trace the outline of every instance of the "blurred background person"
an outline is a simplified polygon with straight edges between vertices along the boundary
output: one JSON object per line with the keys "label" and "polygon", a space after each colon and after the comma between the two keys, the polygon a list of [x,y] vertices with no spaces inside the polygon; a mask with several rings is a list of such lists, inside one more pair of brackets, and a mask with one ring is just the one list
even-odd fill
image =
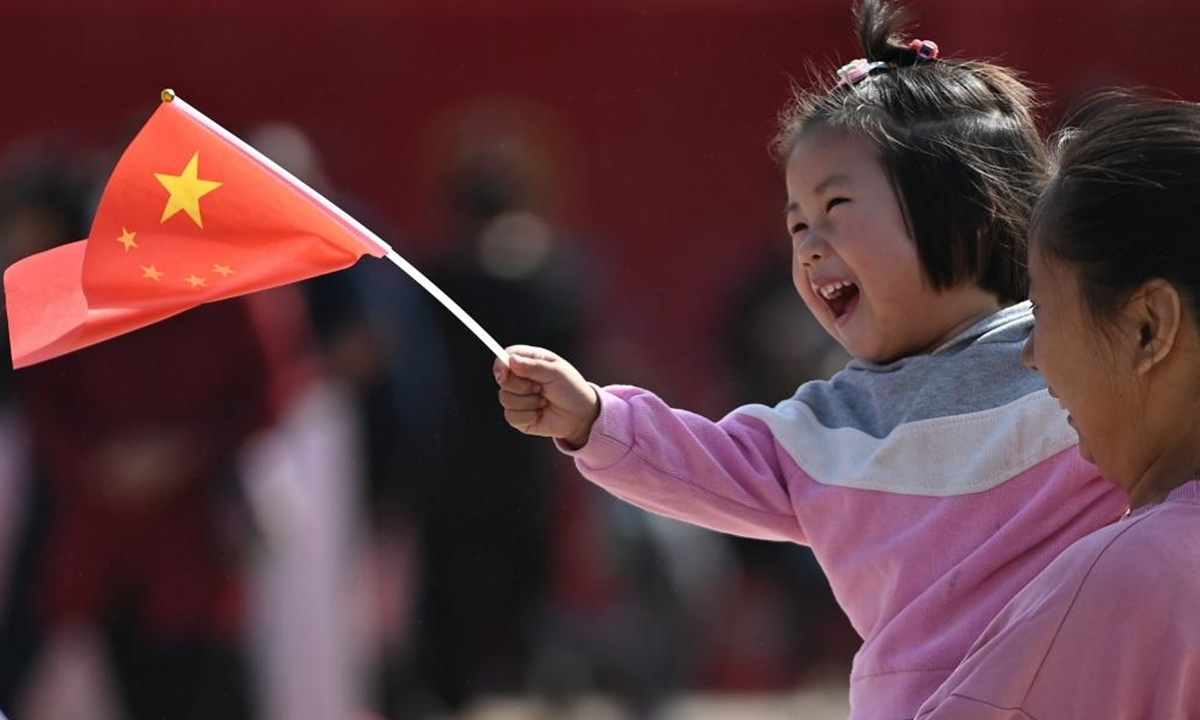
{"label": "blurred background person", "polygon": [[[415,629],[415,649],[408,667],[409,679],[398,684],[391,717],[437,708],[457,712],[484,696],[528,692],[532,664],[545,631],[541,621],[548,609],[556,490],[556,459],[543,448],[513,439],[491,408],[496,391],[477,377],[479,364],[486,361],[486,350],[450,314],[441,312],[447,382],[437,400],[449,412],[422,435],[425,453],[433,453],[436,471],[423,477],[414,499],[420,583]],[[432,279],[498,339],[530,335],[578,348],[590,283],[570,242],[548,211],[552,162],[536,113],[516,101],[496,101],[466,108],[452,126],[444,188],[446,258]]]}
{"label": "blurred background person", "polygon": [[[245,495],[237,459],[249,441],[276,421],[294,393],[315,371],[304,313],[287,311],[287,288],[200,307],[127,335],[7,375],[17,415],[23,420],[31,470],[7,587],[0,654],[0,704],[22,717],[54,717],[65,710],[56,699],[65,667],[78,667],[93,639],[99,644],[100,678],[112,679],[109,711],[125,718],[255,718],[258,697],[244,646],[247,563],[259,537]],[[76,149],[49,162],[19,163],[6,178],[0,209],[0,243],[11,260],[85,237],[103,176],[90,161],[97,157]],[[106,709],[97,702],[94,716],[104,717]]]}
{"label": "blurred background person", "polygon": [[207,305],[145,329],[31,368],[18,374],[18,391],[29,418],[37,481],[48,485],[50,513],[34,582],[12,588],[16,593],[32,593],[34,623],[45,637],[91,624],[104,636],[121,703],[129,717],[254,717],[239,639],[244,555],[249,537],[232,464],[239,446],[271,421],[270,368],[244,300]]}
{"label": "blurred background person", "polygon": [[[6,361],[0,367],[0,432],[3,490],[0,568],[4,569],[0,610],[0,708],[13,713],[34,668],[34,661],[46,641],[46,628],[33,587],[43,575],[51,511],[51,492],[29,449],[29,416],[18,393],[17,376],[12,367],[6,314],[0,341]],[[87,166],[72,158],[75,149],[30,143],[12,148],[5,156],[0,181],[0,255],[5,267],[21,258],[88,234],[88,194],[92,185]]]}
{"label": "blurred background person", "polygon": [[[306,499],[285,522],[274,567],[265,567],[259,611],[270,683],[266,691],[279,718],[328,717],[355,707],[387,707],[395,668],[403,666],[412,650],[412,603],[416,578],[413,495],[415,488],[431,484],[436,459],[428,450],[431,440],[440,434],[446,409],[441,400],[447,388],[446,355],[430,297],[388,262],[368,258],[342,271],[316,277],[298,284],[318,337],[325,373],[323,387],[287,425],[281,443],[253,461],[271,489],[259,503],[270,514],[277,505],[295,506],[281,490],[292,476],[305,484],[291,494]],[[397,247],[402,246],[380,213],[331,183],[314,140],[295,123],[275,121],[256,125],[246,136],[251,144]],[[307,663],[293,662],[296,656],[330,659]],[[293,608],[288,621],[278,616],[280,606]],[[314,447],[325,448],[327,454],[313,455]]]}

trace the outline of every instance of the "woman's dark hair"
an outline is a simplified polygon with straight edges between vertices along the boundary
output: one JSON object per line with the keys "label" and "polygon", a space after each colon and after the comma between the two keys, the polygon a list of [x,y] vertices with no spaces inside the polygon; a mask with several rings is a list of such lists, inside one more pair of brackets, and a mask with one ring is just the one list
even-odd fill
{"label": "woman's dark hair", "polygon": [[925,60],[898,35],[909,19],[905,8],[878,0],[861,0],[855,8],[858,33],[867,60],[887,63],[856,83],[838,84],[834,72],[826,73],[817,90],[799,90],[780,118],[780,128],[772,147],[785,164],[801,136],[812,128],[827,127],[864,135],[879,148],[881,162],[893,185],[927,277],[934,288],[945,289],[971,281],[1009,304],[1026,298],[1028,287],[1025,240],[1030,212],[1046,175],[1046,152],[1033,116],[1033,92],[1011,70],[984,62],[945,59]]}
{"label": "woman's dark hair", "polygon": [[1189,304],[1194,317],[1200,318],[1200,154],[1200,104],[1112,90],[1095,96],[1070,118],[1058,136],[1056,156],[1050,182],[1034,210],[1033,225],[1037,246],[1047,257],[1070,263],[1076,271],[1084,301],[1094,320],[1103,322],[1114,317],[1143,282],[1160,278],[1171,283]]}

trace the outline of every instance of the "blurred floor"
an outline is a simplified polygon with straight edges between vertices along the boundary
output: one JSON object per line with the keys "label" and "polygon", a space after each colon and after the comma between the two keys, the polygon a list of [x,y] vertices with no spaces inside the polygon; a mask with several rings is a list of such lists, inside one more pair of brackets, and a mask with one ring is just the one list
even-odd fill
{"label": "blurred floor", "polygon": [[[849,715],[848,689],[844,684],[831,683],[778,695],[695,695],[683,697],[669,703],[653,720],[742,720],[749,717],[758,720],[793,720],[798,717],[807,720],[843,720]],[[614,703],[601,697],[591,697],[564,709],[554,709],[539,701],[517,700],[494,700],[483,702],[457,720],[629,720],[629,716]],[[456,720],[447,716],[436,720]]]}
{"label": "blurred floor", "polygon": [[[42,667],[37,690],[26,717],[41,720],[120,720],[121,714],[115,707],[108,685],[109,679],[92,638],[85,634],[60,639]],[[848,688],[844,683],[828,681],[803,688],[791,693],[754,695],[689,695],[669,702],[651,720],[795,720],[843,720],[849,715]],[[554,707],[540,699],[497,698],[481,701],[459,717],[435,716],[423,720],[632,720],[631,716],[609,698],[587,697],[564,708]],[[363,713],[351,720],[377,720],[371,713]]]}

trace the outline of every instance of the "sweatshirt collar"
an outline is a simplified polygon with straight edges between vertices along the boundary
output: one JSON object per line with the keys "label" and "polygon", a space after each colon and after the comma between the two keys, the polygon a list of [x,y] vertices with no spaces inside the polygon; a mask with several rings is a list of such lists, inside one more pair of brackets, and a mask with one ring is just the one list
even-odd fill
{"label": "sweatshirt collar", "polygon": [[978,321],[933,350],[931,354],[948,354],[979,341],[986,341],[994,339],[1002,341],[1008,340],[1014,330],[1024,336],[1032,322],[1032,305],[1028,300],[1003,308]]}
{"label": "sweatshirt collar", "polygon": [[1136,517],[1155,508],[1171,503],[1200,504],[1200,480],[1190,480],[1171,491],[1161,502],[1146,504],[1129,513],[1126,518]]}

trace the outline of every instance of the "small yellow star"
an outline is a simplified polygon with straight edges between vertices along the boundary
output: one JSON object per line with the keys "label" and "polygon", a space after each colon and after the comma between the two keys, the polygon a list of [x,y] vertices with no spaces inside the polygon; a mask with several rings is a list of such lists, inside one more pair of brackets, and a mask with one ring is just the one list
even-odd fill
{"label": "small yellow star", "polygon": [[139,247],[135,241],[136,232],[131,232],[123,227],[123,234],[116,240],[124,245],[125,253],[131,248],[135,248]]}
{"label": "small yellow star", "polygon": [[185,211],[199,227],[203,228],[199,199],[219,187],[222,183],[198,178],[198,151],[191,158],[180,175],[176,176],[167,174],[155,173],[157,179],[170,194],[161,219],[163,223],[180,211]]}
{"label": "small yellow star", "polygon": [[152,265],[148,266],[141,266],[143,273],[143,278],[151,279],[159,283],[164,274],[159,271]]}
{"label": "small yellow star", "polygon": [[192,288],[201,287],[206,286],[206,280],[193,274],[184,279],[189,283]]}
{"label": "small yellow star", "polygon": [[218,264],[214,264],[213,268],[213,272],[221,275],[226,278],[230,275],[235,273],[230,266],[226,265]]}

